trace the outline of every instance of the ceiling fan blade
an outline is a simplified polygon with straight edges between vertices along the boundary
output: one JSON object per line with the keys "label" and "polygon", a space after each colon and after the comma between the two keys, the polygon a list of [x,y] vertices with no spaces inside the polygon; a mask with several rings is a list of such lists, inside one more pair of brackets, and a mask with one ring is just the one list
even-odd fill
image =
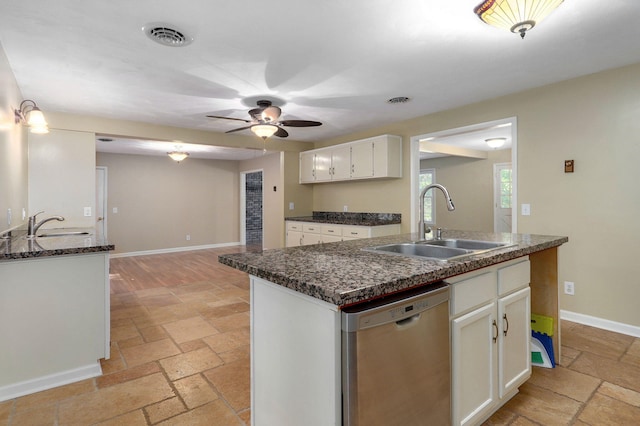
{"label": "ceiling fan blade", "polygon": [[253,126],[245,126],[247,127],[243,127],[230,130],[225,132],[226,133],[231,133],[248,129],[249,129]]}
{"label": "ceiling fan blade", "polygon": [[280,127],[278,127],[278,129],[274,135],[275,136],[283,138],[285,138],[289,136],[288,132],[284,129]]}
{"label": "ceiling fan blade", "polygon": [[250,123],[251,121],[249,120],[236,118],[230,117],[219,116],[211,115],[207,115],[208,118],[224,119],[229,120],[241,121],[243,122]]}
{"label": "ceiling fan blade", "polygon": [[321,122],[306,120],[285,120],[278,123],[279,125],[293,127],[308,127],[319,126],[323,124]]}

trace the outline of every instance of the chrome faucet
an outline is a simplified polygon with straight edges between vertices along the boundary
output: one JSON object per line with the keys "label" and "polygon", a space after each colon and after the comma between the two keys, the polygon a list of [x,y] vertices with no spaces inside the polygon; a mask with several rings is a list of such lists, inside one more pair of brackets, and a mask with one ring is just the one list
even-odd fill
{"label": "chrome faucet", "polygon": [[29,217],[28,222],[28,227],[27,238],[31,239],[36,237],[36,233],[41,226],[47,222],[54,220],[62,221],[66,220],[61,216],[53,216],[42,220],[36,223],[36,217],[40,214],[45,212],[41,211]]}
{"label": "chrome faucet", "polygon": [[431,232],[431,227],[425,227],[424,216],[424,207],[425,195],[427,191],[433,188],[440,189],[443,193],[446,199],[447,205],[447,210],[452,211],[456,209],[447,190],[445,187],[439,184],[432,184],[425,187],[421,192],[419,196],[420,201],[419,204],[419,214],[420,218],[419,223],[419,228],[418,230],[420,239],[426,239],[426,234]]}

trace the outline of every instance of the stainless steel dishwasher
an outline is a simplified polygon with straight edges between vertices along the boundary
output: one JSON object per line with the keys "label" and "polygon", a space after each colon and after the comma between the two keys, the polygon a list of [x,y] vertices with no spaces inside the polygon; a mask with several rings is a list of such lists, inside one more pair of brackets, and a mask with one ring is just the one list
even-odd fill
{"label": "stainless steel dishwasher", "polygon": [[450,424],[450,386],[449,288],[442,282],[419,289],[401,293],[379,300],[344,309],[342,315],[342,348],[343,426],[399,425],[406,426],[418,425],[437,426]]}

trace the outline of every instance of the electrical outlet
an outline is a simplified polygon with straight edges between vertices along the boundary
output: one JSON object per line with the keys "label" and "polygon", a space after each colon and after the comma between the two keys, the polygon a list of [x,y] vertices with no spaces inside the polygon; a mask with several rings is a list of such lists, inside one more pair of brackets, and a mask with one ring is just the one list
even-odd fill
{"label": "electrical outlet", "polygon": [[349,206],[345,205],[343,207],[343,212],[348,212],[348,207]]}
{"label": "electrical outlet", "polygon": [[8,208],[7,211],[7,226],[9,226],[11,225],[12,217],[12,212],[11,208]]}
{"label": "electrical outlet", "polygon": [[289,205],[289,210],[294,210],[294,202],[290,202]]}
{"label": "electrical outlet", "polygon": [[574,295],[575,293],[574,282],[570,282],[566,281],[564,283],[564,293],[568,295]]}
{"label": "electrical outlet", "polygon": [[112,209],[112,213],[117,214],[118,212],[118,207],[113,207]]}
{"label": "electrical outlet", "polygon": [[189,241],[191,240],[191,238],[190,234],[187,234],[186,236],[186,240]]}

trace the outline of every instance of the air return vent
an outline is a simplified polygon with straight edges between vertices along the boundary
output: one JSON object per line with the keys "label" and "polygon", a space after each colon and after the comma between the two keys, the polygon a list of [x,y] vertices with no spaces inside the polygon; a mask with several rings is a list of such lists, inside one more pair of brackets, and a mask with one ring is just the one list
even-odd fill
{"label": "air return vent", "polygon": [[162,45],[172,47],[182,47],[190,44],[193,40],[193,38],[189,36],[183,31],[170,24],[162,23],[152,23],[144,26],[142,29],[150,39]]}

